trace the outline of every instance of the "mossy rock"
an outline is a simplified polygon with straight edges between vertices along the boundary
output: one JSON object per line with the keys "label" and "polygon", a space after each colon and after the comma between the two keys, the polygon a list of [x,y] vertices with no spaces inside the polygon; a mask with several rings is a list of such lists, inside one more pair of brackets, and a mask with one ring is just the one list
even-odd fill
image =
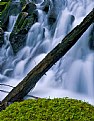
{"label": "mossy rock", "polygon": [[21,4],[22,9],[27,3],[27,0],[20,0]]}
{"label": "mossy rock", "polygon": [[6,29],[7,24],[6,26],[7,22],[8,24],[9,11],[11,3],[11,0],[8,2],[7,3],[7,4],[3,11],[2,12],[0,16],[0,27],[3,27],[1,28]]}
{"label": "mossy rock", "polygon": [[0,16],[0,27],[2,27],[4,31],[6,31],[9,20],[9,16],[12,15],[18,15],[18,14],[21,10],[20,3],[18,2],[14,2],[11,0],[8,2],[7,3],[5,7]]}
{"label": "mossy rock", "polygon": [[[25,22],[25,24],[27,20],[25,19],[30,19],[32,24],[32,19],[35,19],[33,15],[36,8],[36,5],[32,2],[27,4],[19,15],[18,17],[15,25],[12,33],[16,33],[14,32],[18,33],[21,29],[22,28],[23,30],[27,25],[26,26],[25,25],[23,29],[23,23]],[[30,30],[31,25],[29,28]]]}
{"label": "mossy rock", "polygon": [[23,23],[25,20],[25,19],[28,15],[28,13],[26,12],[21,12],[18,17],[15,25],[13,29],[12,34],[18,33],[21,29],[21,27]]}
{"label": "mossy rock", "polygon": [[10,36],[10,42],[12,46],[14,54],[15,53],[16,54],[19,50],[23,48],[26,43],[26,37],[29,30],[34,23],[37,22],[36,7],[36,5],[32,2],[27,4],[19,15],[15,24],[12,32]]}
{"label": "mossy rock", "polygon": [[27,4],[22,8],[23,13],[24,12],[27,12],[30,16],[35,9],[36,9],[36,5],[32,2],[31,2]]}
{"label": "mossy rock", "polygon": [[33,15],[27,17],[24,21],[21,27],[18,29],[18,27],[16,27],[16,23],[13,30],[11,34],[10,35],[10,42],[12,46],[14,54],[15,54],[21,49],[25,46],[26,42],[26,37],[28,32],[32,25],[36,22],[36,18],[35,14],[31,14]]}
{"label": "mossy rock", "polygon": [[36,99],[38,100],[32,99],[26,100],[20,103],[16,102],[13,104],[12,104],[0,113],[0,121],[94,121],[94,107],[91,105],[85,102],[80,101],[72,99],[64,98],[57,98],[53,99]]}

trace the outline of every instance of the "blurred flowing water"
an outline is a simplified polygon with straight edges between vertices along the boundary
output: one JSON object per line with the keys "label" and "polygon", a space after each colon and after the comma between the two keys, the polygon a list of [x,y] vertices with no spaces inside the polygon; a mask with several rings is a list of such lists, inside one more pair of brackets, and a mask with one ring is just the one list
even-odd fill
{"label": "blurred flowing water", "polygon": [[[91,11],[94,6],[94,1],[92,0],[57,0],[50,0],[50,4],[48,12],[44,12],[41,8],[41,5],[47,0],[35,0],[35,3],[37,7],[38,13],[38,22],[35,23],[30,29],[28,33],[25,47],[23,48],[18,52],[16,56],[13,55],[13,53],[11,45],[9,41],[9,37],[11,32],[12,32],[14,25],[17,19],[17,16],[10,16],[9,19],[9,24],[4,36],[4,44],[2,48],[0,48],[0,84],[5,84],[13,86],[15,86],[25,77],[27,73],[37,65],[47,54],[49,52],[60,42],[61,42],[64,37],[77,25],[81,22],[86,15]],[[87,101],[92,104],[94,104],[94,50],[91,49],[89,45],[90,41],[90,35],[91,31],[94,31],[94,27],[92,24],[73,47],[67,52],[65,56],[60,59],[39,81],[36,85],[34,89],[29,92],[30,95],[34,95],[35,96],[48,98],[48,97],[52,98],[57,97],[67,97],[79,99]],[[56,20],[53,25],[49,23],[48,19],[50,14],[52,10],[52,8],[54,9]],[[12,88],[13,87],[8,87],[4,85],[0,85],[0,90],[4,90],[9,92]],[[0,100],[2,100],[7,94],[8,93],[0,92]]]}

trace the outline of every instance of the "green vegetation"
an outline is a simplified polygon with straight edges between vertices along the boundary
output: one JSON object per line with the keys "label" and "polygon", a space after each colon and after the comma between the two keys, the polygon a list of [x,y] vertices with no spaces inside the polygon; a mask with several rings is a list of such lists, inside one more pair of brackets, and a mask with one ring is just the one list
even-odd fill
{"label": "green vegetation", "polygon": [[9,13],[11,2],[10,0],[9,3],[8,1],[2,12],[0,16],[0,27],[2,27],[5,31],[5,29],[7,25],[6,23],[8,22]]}
{"label": "green vegetation", "polygon": [[72,99],[64,98],[59,98],[61,99],[56,98],[54,99],[38,99],[36,100],[32,99],[26,100],[20,103],[16,102],[8,107],[4,111],[0,112],[0,121],[94,121],[94,107],[91,105],[85,102],[80,101]]}
{"label": "green vegetation", "polygon": [[8,3],[6,2],[0,2],[0,5],[6,5]]}
{"label": "green vegetation", "polygon": [[19,15],[16,22],[12,32],[10,35],[10,42],[13,49],[13,51],[15,54],[21,49],[25,46],[26,42],[26,36],[31,27],[37,20],[38,14],[37,16],[35,11],[36,9],[36,5],[32,2],[30,3],[29,3],[25,5],[24,6],[22,9],[22,10]]}
{"label": "green vegetation", "polygon": [[0,0],[0,12],[2,12],[5,7],[7,3],[8,2],[1,2]]}

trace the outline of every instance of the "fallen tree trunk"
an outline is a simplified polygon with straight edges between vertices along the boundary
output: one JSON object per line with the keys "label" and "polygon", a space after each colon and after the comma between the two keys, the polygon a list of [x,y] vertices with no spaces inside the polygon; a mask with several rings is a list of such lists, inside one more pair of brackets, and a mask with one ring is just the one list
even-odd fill
{"label": "fallen tree trunk", "polygon": [[6,104],[9,104],[7,103],[18,101],[23,99],[23,97],[27,95],[29,91],[33,88],[41,77],[56,63],[61,57],[65,55],[65,54],[77,41],[81,36],[88,28],[94,21],[94,8],[85,18],[81,24],[76,26],[62,41],[61,43],[60,43],[49,53],[47,55],[34,69],[30,71],[24,79],[14,88],[12,90],[2,101],[1,104],[2,108],[5,108]]}

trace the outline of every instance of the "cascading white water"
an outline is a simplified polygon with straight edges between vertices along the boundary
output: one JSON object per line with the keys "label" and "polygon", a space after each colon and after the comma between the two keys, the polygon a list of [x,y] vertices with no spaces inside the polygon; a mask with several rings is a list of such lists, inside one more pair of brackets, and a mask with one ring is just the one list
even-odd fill
{"label": "cascading white water", "polygon": [[[0,83],[2,84],[2,83],[14,86],[18,84],[34,66],[35,66],[46,56],[48,52],[54,48],[65,36],[70,31],[78,24],[82,21],[85,16],[91,11],[94,6],[94,1],[92,0],[59,0],[58,4],[56,0],[52,0],[51,3],[55,2],[53,3],[57,6],[55,6],[55,10],[57,14],[56,26],[54,26],[55,31],[52,37],[51,35],[52,31],[49,27],[48,20],[48,14],[40,9],[42,7],[39,7],[43,1],[41,1],[37,3],[39,16],[38,21],[31,28],[28,33],[27,39],[26,41],[26,45],[23,49],[19,51],[16,57],[13,56],[10,44],[6,44],[7,42],[5,42],[5,45],[0,49]],[[88,43],[90,31],[91,31],[93,24],[83,35],[75,45],[67,52],[65,56],[60,59],[39,81],[36,85],[35,87],[29,94],[41,97],[48,97],[52,98],[57,97],[68,97],[85,100],[90,102],[90,103],[94,104],[93,99],[94,101],[94,51],[90,50]],[[8,31],[11,32],[13,28],[14,24],[13,21],[17,19],[12,16],[11,15],[11,19],[9,22]],[[10,87],[6,87],[2,85],[0,86],[0,90],[1,89],[8,91],[12,90],[11,89]],[[5,93],[1,92],[0,93],[0,100],[2,100],[6,95]],[[4,33],[7,37],[5,35],[5,41],[8,40],[8,34]]]}
{"label": "cascading white water", "polygon": [[9,23],[7,31],[10,32],[12,32],[14,26],[17,18],[19,16],[15,16],[11,15],[10,17],[9,15]]}

